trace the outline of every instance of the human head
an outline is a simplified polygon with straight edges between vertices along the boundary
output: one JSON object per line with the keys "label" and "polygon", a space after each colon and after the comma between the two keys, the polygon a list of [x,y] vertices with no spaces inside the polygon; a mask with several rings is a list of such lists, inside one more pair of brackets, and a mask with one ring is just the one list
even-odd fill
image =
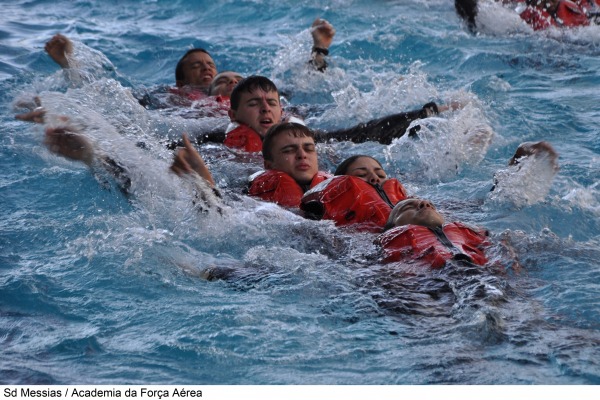
{"label": "human head", "polygon": [[236,85],[231,94],[231,107],[229,111],[229,116],[232,121],[247,125],[254,130],[262,137],[264,137],[268,129],[281,121],[282,111],[278,92],[277,88],[273,82],[267,78],[262,76],[250,76],[242,80]]}
{"label": "human head", "polygon": [[233,90],[237,83],[243,79],[241,75],[235,72],[231,71],[225,71],[216,75],[213,80],[209,88],[208,95],[213,96],[221,96],[230,97]]}
{"label": "human head", "polygon": [[389,229],[393,227],[407,225],[411,224],[415,225],[419,225],[431,228],[439,227],[443,225],[444,219],[442,215],[438,213],[432,203],[427,200],[412,198],[401,201],[396,204],[390,215],[386,224],[385,229]]}
{"label": "human head", "polygon": [[200,86],[201,87],[208,88],[217,73],[217,69],[213,59],[207,51],[201,48],[194,48],[186,52],[177,63],[175,72],[176,82],[176,86],[180,87],[188,85]]}
{"label": "human head", "polygon": [[337,175],[348,175],[357,177],[373,185],[379,184],[380,185],[388,179],[387,175],[380,162],[374,158],[366,155],[354,155],[343,161],[337,168],[334,174]]}
{"label": "human head", "polygon": [[318,171],[318,159],[315,144],[314,133],[305,126],[297,123],[283,123],[272,126],[266,133],[263,143],[263,151],[264,164],[266,169],[272,169],[284,172],[291,176],[295,181],[302,185],[310,183]]}

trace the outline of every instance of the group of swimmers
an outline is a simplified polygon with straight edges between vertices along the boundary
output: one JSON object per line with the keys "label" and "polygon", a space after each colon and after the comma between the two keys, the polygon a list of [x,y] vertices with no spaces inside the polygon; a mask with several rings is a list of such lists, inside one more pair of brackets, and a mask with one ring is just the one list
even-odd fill
{"label": "group of swimmers", "polygon": [[[250,177],[247,194],[258,199],[278,204],[312,219],[333,220],[336,225],[377,233],[385,262],[404,262],[417,260],[433,267],[440,267],[450,260],[459,260],[479,265],[487,263],[485,248],[490,245],[487,231],[458,222],[447,223],[431,202],[411,196],[399,180],[389,177],[379,161],[367,155],[355,155],[341,163],[333,174],[319,169],[316,143],[332,138],[357,142],[374,141],[386,144],[403,135],[418,136],[418,127],[413,122],[462,105],[455,103],[445,106],[429,103],[419,110],[396,114],[343,130],[324,132],[309,129],[301,120],[285,114],[276,85],[265,76],[251,76],[244,78],[240,74],[230,71],[219,73],[211,56],[204,49],[194,49],[185,53],[176,66],[176,86],[169,93],[185,100],[209,99],[220,107],[226,106],[231,125],[222,136],[206,132],[192,139],[183,133],[181,145],[175,152],[171,170],[180,176],[191,175],[199,177],[211,191],[219,193],[215,180],[196,146],[207,140],[223,142],[225,146],[244,152],[262,153],[265,170]],[[45,143],[53,153],[91,165],[99,162],[116,177],[127,190],[127,169],[105,155],[100,156],[85,135],[66,125],[46,128]],[[312,25],[313,46],[310,64],[316,71],[325,72],[327,65],[325,58],[336,30],[328,22],[318,18]],[[556,173],[558,155],[548,142],[522,143],[509,163],[514,166],[529,157],[547,157]],[[69,68],[70,41],[65,37],[57,34],[46,46],[46,51],[62,68]],[[17,117],[26,120],[43,120],[44,110],[40,108]]]}

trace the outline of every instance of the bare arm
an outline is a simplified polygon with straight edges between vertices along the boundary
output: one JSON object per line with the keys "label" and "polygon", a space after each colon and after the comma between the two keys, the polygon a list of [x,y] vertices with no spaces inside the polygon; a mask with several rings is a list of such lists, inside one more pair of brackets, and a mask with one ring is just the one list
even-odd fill
{"label": "bare arm", "polygon": [[99,172],[96,168],[101,168],[110,174],[115,180],[119,188],[124,194],[128,195],[131,185],[131,181],[127,169],[111,158],[107,156],[98,154],[95,150],[93,145],[86,137],[70,127],[64,126],[65,127],[46,128],[44,143],[51,152],[71,160],[84,162],[94,172]]}
{"label": "bare arm", "polygon": [[73,50],[73,45],[71,41],[65,36],[61,34],[56,34],[47,42],[45,46],[45,50],[50,57],[62,68],[70,68],[68,57],[72,54]]}
{"label": "bare arm", "polygon": [[183,141],[184,147],[178,150],[175,155],[171,168],[171,170],[180,176],[185,174],[196,173],[208,182],[211,188],[215,188],[215,183],[212,176],[203,159],[191,143],[187,135],[183,133]]}
{"label": "bare arm", "polygon": [[317,70],[323,72],[328,67],[325,58],[329,53],[329,49],[336,31],[329,22],[320,18],[316,18],[311,27],[311,32],[313,39],[312,58],[310,62]]}

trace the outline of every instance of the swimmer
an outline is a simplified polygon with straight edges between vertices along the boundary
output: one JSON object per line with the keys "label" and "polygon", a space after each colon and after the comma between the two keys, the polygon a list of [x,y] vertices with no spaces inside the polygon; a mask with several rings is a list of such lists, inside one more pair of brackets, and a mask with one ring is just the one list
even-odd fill
{"label": "swimmer", "polygon": [[[262,148],[262,140],[269,128],[281,122],[287,122],[291,118],[284,116],[277,87],[272,81],[263,76],[250,76],[238,82],[231,94],[231,108],[229,112],[231,123],[227,130],[224,145],[248,152],[260,152]],[[394,138],[403,136],[412,122],[418,119],[430,117],[447,110],[455,110],[461,107],[461,104],[454,102],[444,106],[431,102],[417,110],[395,114],[368,122],[359,124],[351,128],[332,131],[317,131],[315,137],[318,141],[324,142],[333,139],[358,143],[369,141],[375,141],[385,144],[390,144]],[[209,141],[217,135],[209,134],[203,134],[197,137],[198,143]],[[419,127],[414,127],[409,134],[415,135]]]}
{"label": "swimmer", "polygon": [[236,72],[232,71],[225,71],[216,75],[210,84],[208,92],[209,96],[220,96],[226,98],[230,98],[233,90],[237,83],[243,79],[242,75]]}
{"label": "swimmer", "polygon": [[334,177],[306,193],[302,198],[300,207],[308,218],[333,220],[339,226],[351,226],[356,229],[380,232],[385,224],[394,205],[407,198],[407,191],[399,180],[388,177],[380,162],[374,158],[366,155],[356,155],[348,158],[341,163],[334,172]]}
{"label": "swimmer", "polygon": [[[202,91],[209,95],[209,90],[218,72],[214,61],[208,52],[201,48],[195,48],[186,52],[177,63],[175,71],[176,85],[179,88],[188,86]],[[311,27],[311,32],[313,39],[312,57],[309,63],[314,66],[317,70],[322,71],[326,69],[327,64],[324,56],[328,55],[330,46],[336,31],[329,22],[320,18],[316,18]]]}
{"label": "swimmer", "polygon": [[[564,0],[525,0],[521,1],[499,0],[494,0],[503,4],[520,3],[526,3],[526,8],[519,14],[521,19],[535,30],[541,30],[553,27],[571,28],[590,25],[598,16],[595,10],[597,5],[597,0],[593,0],[596,4],[592,4],[589,0],[578,0],[574,1]],[[478,0],[455,0],[455,8],[457,13],[465,22],[468,28],[471,32],[475,32],[477,26]]]}
{"label": "swimmer", "polygon": [[386,231],[378,237],[377,242],[382,248],[384,262],[402,262],[419,261],[424,262],[434,268],[441,268],[450,260],[461,260],[480,265],[484,265],[489,261],[484,250],[491,245],[489,234],[486,230],[469,226],[459,222],[446,223],[444,218],[428,200],[413,198],[401,201],[394,208],[385,227]]}

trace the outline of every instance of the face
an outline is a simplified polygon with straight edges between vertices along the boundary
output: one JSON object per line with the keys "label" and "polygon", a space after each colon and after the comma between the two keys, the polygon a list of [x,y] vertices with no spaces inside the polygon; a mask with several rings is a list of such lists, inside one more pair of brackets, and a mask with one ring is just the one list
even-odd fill
{"label": "face", "polygon": [[287,173],[289,175],[300,184],[309,184],[318,171],[318,159],[314,140],[310,137],[295,137],[289,133],[283,132],[273,138],[272,147],[272,161],[265,160],[265,168],[277,170]]}
{"label": "face", "polygon": [[213,79],[210,90],[210,95],[215,96],[221,96],[230,97],[233,89],[238,82],[244,78],[241,75],[235,72],[230,71],[226,71],[219,74]]}
{"label": "face", "polygon": [[359,157],[348,166],[347,175],[354,176],[359,178],[371,184],[381,184],[388,179],[386,173],[376,160],[369,157]]}
{"label": "face", "polygon": [[444,219],[437,211],[430,201],[418,199],[408,199],[397,204],[391,214],[389,220],[395,226],[410,225],[408,224],[419,225],[434,228],[443,225]]}
{"label": "face", "polygon": [[282,113],[278,93],[275,91],[266,92],[257,87],[252,93],[246,92],[241,94],[237,111],[230,108],[229,115],[232,121],[244,124],[255,130],[262,138],[271,126],[280,122]]}
{"label": "face", "polygon": [[217,70],[214,62],[210,55],[200,51],[197,51],[190,54],[185,58],[182,69],[184,76],[184,80],[177,83],[181,85],[179,86],[190,85],[204,87],[209,87],[214,78],[217,73]]}

